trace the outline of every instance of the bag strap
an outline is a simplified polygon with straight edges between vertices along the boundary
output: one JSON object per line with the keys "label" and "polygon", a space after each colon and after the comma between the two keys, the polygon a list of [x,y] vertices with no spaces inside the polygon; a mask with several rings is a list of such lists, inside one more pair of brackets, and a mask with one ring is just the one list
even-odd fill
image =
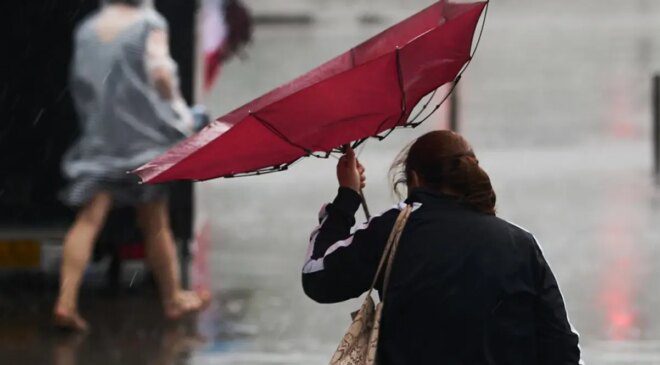
{"label": "bag strap", "polygon": [[403,212],[404,216],[398,227],[396,227],[396,234],[389,254],[388,261],[383,282],[383,291],[381,301],[384,302],[388,287],[394,259],[395,257],[402,233],[404,229],[408,219],[412,211],[412,206],[407,205]]}
{"label": "bag strap", "polygon": [[401,235],[409,216],[412,211],[412,206],[406,205],[399,214],[390,234],[382,255],[376,272],[367,295],[371,295],[371,294],[386,261],[387,259],[387,265],[383,282],[383,293],[381,301],[384,301],[391,271],[392,264]]}

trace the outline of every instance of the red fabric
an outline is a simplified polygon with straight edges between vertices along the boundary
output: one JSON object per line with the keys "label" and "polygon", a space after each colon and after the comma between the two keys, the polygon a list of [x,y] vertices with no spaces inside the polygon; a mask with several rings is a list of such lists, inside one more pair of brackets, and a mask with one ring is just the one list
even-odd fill
{"label": "red fabric", "polygon": [[224,48],[220,47],[213,52],[209,53],[204,56],[204,91],[207,92],[211,89],[220,72],[222,55],[224,52]]}
{"label": "red fabric", "polygon": [[294,80],[279,87],[218,119],[208,127],[136,171],[143,181],[154,183],[180,179],[202,180],[242,173],[291,162],[306,155],[308,151],[328,151],[349,142],[377,134],[405,122],[410,112],[423,96],[442,85],[453,80],[468,60],[475,30],[486,3],[482,2],[455,4],[442,0]]}

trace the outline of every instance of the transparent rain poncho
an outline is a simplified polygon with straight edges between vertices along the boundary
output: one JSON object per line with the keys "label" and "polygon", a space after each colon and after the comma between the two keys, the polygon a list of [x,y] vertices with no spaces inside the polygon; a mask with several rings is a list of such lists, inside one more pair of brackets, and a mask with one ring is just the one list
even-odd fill
{"label": "transparent rain poncho", "polygon": [[164,197],[166,187],[139,185],[137,178],[127,172],[149,161],[192,132],[192,116],[179,91],[177,68],[170,56],[167,35],[167,22],[147,3],[136,7],[106,4],[97,12],[84,19],[75,32],[75,45],[70,78],[71,91],[80,123],[80,136],[65,155],[62,166],[65,177],[71,182],[61,196],[64,202],[73,206],[83,205],[100,191],[111,192],[115,205],[131,205]]}

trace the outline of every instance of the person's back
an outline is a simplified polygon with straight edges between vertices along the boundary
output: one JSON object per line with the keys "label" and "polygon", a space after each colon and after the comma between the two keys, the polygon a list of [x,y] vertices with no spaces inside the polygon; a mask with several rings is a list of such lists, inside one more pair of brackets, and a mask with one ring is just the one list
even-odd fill
{"label": "person's back", "polygon": [[[449,364],[563,364],[553,360],[557,347],[573,352],[578,339],[570,331],[560,298],[549,298],[554,308],[541,308],[546,302],[536,299],[546,294],[558,293],[555,283],[531,234],[494,216],[480,213],[451,196],[417,188],[409,195],[409,202],[422,203],[410,217],[401,239],[388,289],[388,295],[383,315],[380,348],[384,364],[432,364],[438,358]],[[548,336],[538,327],[560,323],[563,328],[559,343],[549,343],[555,336]],[[389,213],[392,224],[398,212]],[[566,343],[564,336],[568,336],[572,339]]]}
{"label": "person's back", "polygon": [[[150,8],[113,4],[105,6],[80,24],[75,32],[75,49],[71,72],[71,90],[81,125],[81,136],[66,156],[63,165],[67,178],[74,179],[84,176],[102,176],[106,178],[125,179],[126,172],[147,162],[190,133],[192,123],[189,112],[185,106],[178,108],[183,102],[178,92],[176,67],[169,57],[166,40],[167,24],[161,16]],[[162,95],[155,84],[153,69],[157,69],[168,68],[171,80],[170,91],[173,95]],[[153,42],[154,35],[165,34],[164,46]],[[163,57],[153,56],[157,52],[163,53]],[[166,47],[162,51],[158,47]]]}
{"label": "person's back", "polygon": [[[460,181],[467,186],[480,185],[465,195],[460,185],[439,189],[430,188],[428,181],[436,179],[426,174],[425,184],[408,182],[410,190],[406,203],[414,207],[403,232],[395,257],[382,316],[377,359],[381,365],[406,364],[554,364],[578,364],[580,357],[577,336],[571,329],[557,284],[533,236],[524,230],[494,216],[494,194],[483,176],[471,172],[465,175],[474,181]],[[341,187],[336,200],[322,210],[321,224],[312,236],[310,252],[303,271],[303,286],[308,296],[320,302],[336,302],[359,296],[369,287],[385,244],[404,203],[375,218],[351,235],[350,228],[354,222],[353,216],[360,203],[359,195],[351,188]],[[460,165],[469,166],[473,157],[469,151],[460,151],[441,156],[440,161],[449,161],[449,167],[441,174],[446,177]],[[411,154],[428,155],[428,151],[419,154],[412,145]],[[382,294],[382,277],[376,287]]]}

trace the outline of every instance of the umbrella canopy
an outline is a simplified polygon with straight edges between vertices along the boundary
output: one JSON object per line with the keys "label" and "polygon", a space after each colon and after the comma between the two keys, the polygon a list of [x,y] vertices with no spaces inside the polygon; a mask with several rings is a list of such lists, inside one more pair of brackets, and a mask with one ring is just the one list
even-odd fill
{"label": "umbrella canopy", "polygon": [[471,58],[472,43],[477,24],[488,2],[452,3],[442,0],[322,65],[219,118],[197,134],[177,145],[161,156],[134,171],[145,181],[153,183],[175,180],[202,180],[248,173],[282,170],[300,158],[319,152],[330,153],[338,146],[371,137],[398,126],[406,125],[411,111],[424,95],[455,79]]}

